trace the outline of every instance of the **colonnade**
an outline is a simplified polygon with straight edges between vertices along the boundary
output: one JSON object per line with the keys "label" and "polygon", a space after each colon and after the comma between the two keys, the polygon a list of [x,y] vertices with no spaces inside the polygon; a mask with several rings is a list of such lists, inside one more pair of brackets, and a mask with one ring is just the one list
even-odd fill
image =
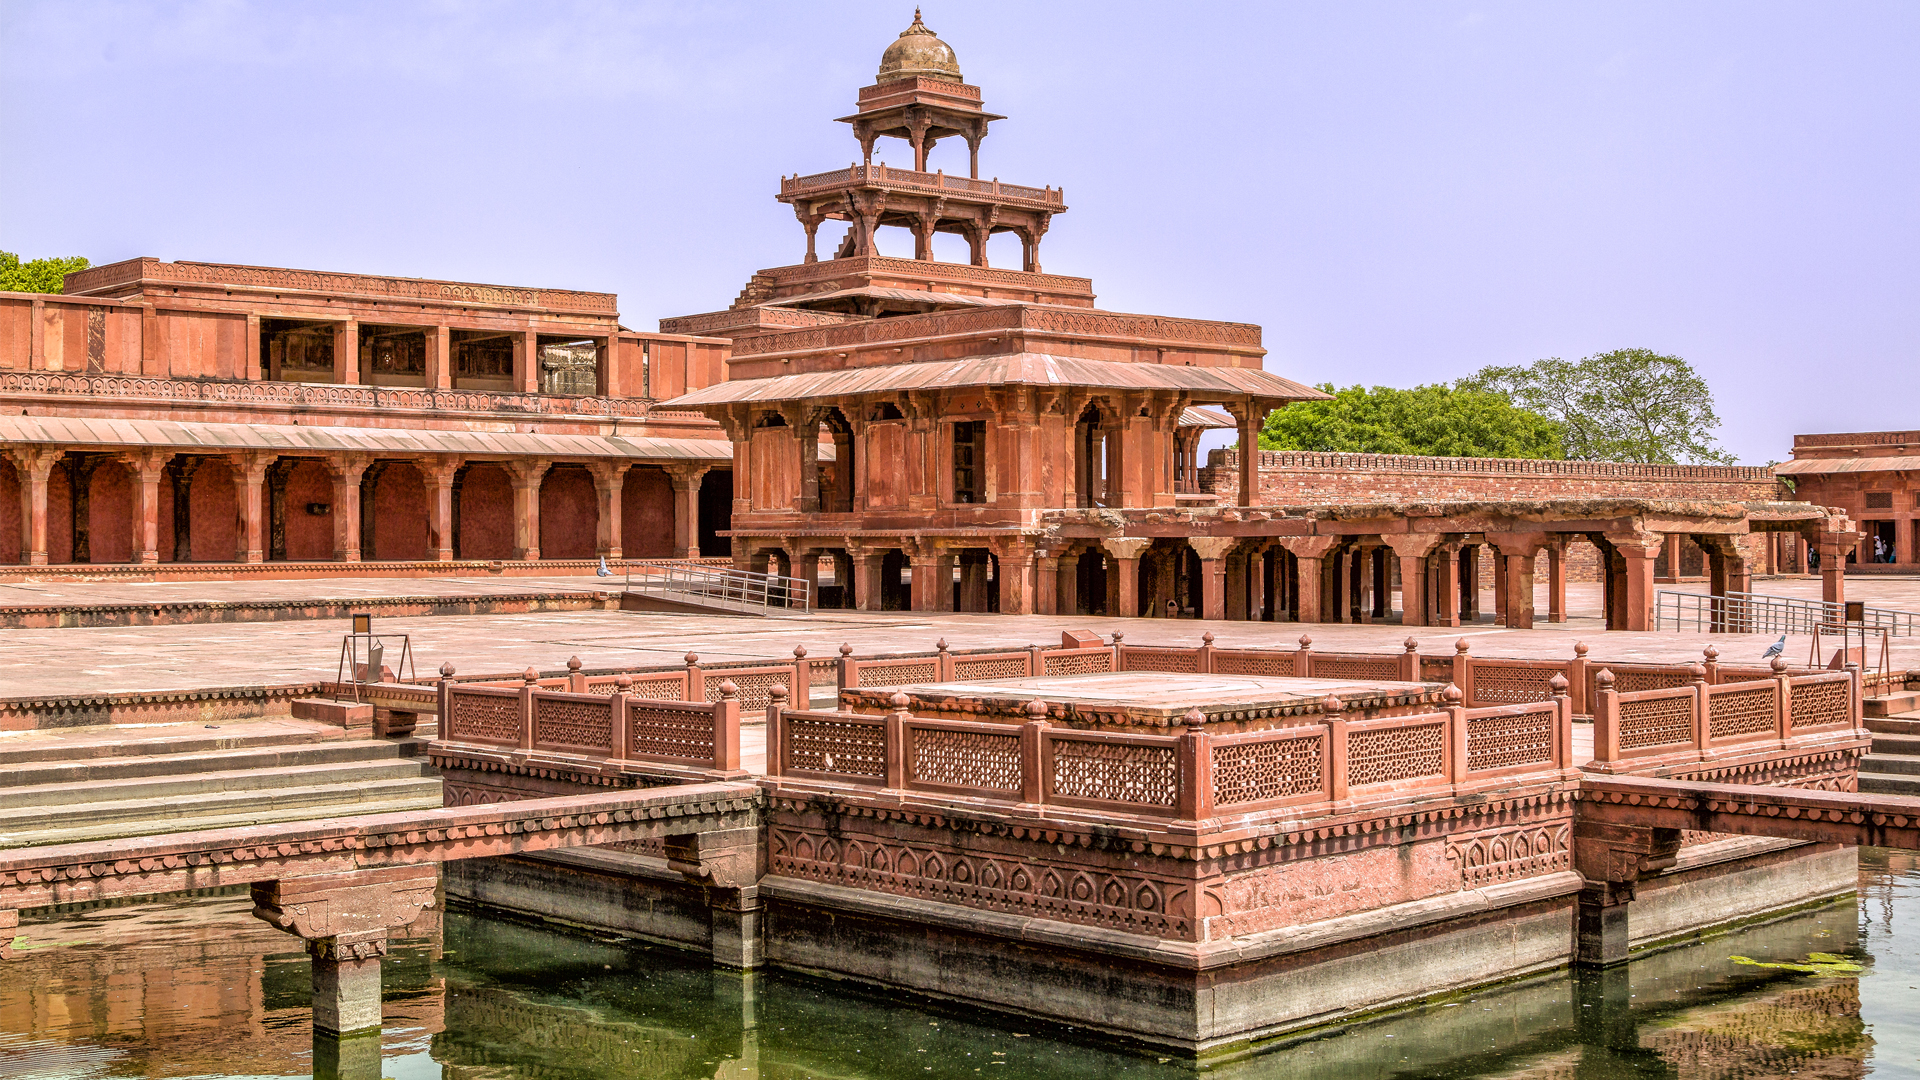
{"label": "colonnade", "polygon": [[[614,459],[481,458],[442,454],[388,457],[356,452],[290,454],[262,451],[210,454],[169,447],[116,451],[45,446],[6,447],[18,493],[19,564],[37,566],[59,563],[265,562],[274,561],[450,561],[472,557],[536,561],[547,558],[699,557],[700,493],[708,463],[653,463]],[[645,534],[629,545],[625,517],[641,513]]]}

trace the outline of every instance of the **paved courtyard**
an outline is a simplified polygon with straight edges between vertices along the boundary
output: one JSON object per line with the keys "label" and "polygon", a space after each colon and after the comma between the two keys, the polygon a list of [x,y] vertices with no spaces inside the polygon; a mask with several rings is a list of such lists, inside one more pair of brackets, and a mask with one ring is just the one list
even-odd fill
{"label": "paved courtyard", "polygon": [[[1195,643],[1210,630],[1222,646],[1292,647],[1304,632],[1323,650],[1394,650],[1411,633],[1429,654],[1445,652],[1458,637],[1471,641],[1475,655],[1555,658],[1570,655],[1575,640],[1585,640],[1597,659],[1692,659],[1709,643],[1730,660],[1757,659],[1775,635],[1711,635],[1701,632],[1606,632],[1599,627],[1597,585],[1569,587],[1570,621],[1513,631],[1486,622],[1456,629],[1374,625],[1223,622],[1095,617],[833,612],[771,619],[594,611],[378,619],[379,632],[410,634],[419,674],[428,675],[450,660],[462,673],[507,673],[528,667],[557,668],[575,654],[590,668],[675,664],[690,650],[711,661],[787,656],[799,644],[815,656],[831,655],[845,642],[862,655],[929,649],[942,637],[954,648],[1055,643],[1063,629],[1122,630],[1133,643]],[[345,620],[307,622],[13,630],[0,637],[0,697],[54,696],[290,683],[334,677]],[[271,599],[605,589],[609,583],[592,578],[345,579],[156,584],[59,582],[8,584],[3,593],[18,603],[121,603],[133,601]],[[1920,611],[1920,578],[1850,578],[1849,596],[1887,606]],[[1815,579],[1771,579],[1758,587],[1772,594],[1818,596]],[[1895,639],[1893,666],[1920,667],[1920,639]],[[1788,657],[1804,663],[1811,642],[1799,636],[1789,642]],[[1535,602],[1543,616],[1547,606],[1544,587]]]}

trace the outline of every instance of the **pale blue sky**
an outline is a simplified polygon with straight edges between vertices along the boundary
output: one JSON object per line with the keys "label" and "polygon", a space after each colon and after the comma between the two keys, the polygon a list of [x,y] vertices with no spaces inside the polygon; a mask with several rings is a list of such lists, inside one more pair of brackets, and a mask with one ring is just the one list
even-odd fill
{"label": "pale blue sky", "polygon": [[[1091,276],[1105,308],[1262,323],[1272,371],[1312,382],[1405,384],[1454,378],[1482,366],[1637,345],[1687,357],[1712,381],[1728,448],[1752,464],[1786,456],[1793,432],[1920,426],[1920,3],[1322,3],[1306,4],[926,3],[925,10],[1001,121],[983,147],[983,174],[1065,188],[1071,207],[1045,239],[1046,269]],[[26,255],[83,254],[100,263],[136,255],[617,291],[627,326],[728,306],[754,269],[799,261],[804,236],[774,194],[780,174],[831,169],[859,154],[841,117],[911,13],[912,3],[121,3],[0,1],[0,247]],[[965,150],[956,140],[933,163],[964,170]],[[904,143],[882,143],[889,163],[911,164]]]}

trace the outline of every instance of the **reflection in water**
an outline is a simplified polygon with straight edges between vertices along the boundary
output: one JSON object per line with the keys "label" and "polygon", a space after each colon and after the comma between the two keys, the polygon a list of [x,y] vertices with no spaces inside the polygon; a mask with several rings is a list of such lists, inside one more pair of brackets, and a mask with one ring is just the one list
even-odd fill
{"label": "reflection in water", "polygon": [[[980,1013],[958,1013],[796,977],[717,972],[681,953],[457,912],[421,925],[428,939],[396,944],[385,969],[387,1025],[378,1043],[313,1046],[307,1009],[309,968],[298,942],[250,918],[247,896],[230,894],[83,910],[22,922],[28,948],[0,972],[0,1077],[257,1076],[351,1075],[453,1080],[720,1078],[727,1080],[1192,1077],[1194,1066],[1096,1044],[1068,1031]],[[1581,979],[1562,974],[1511,984],[1325,1032],[1203,1070],[1222,1080],[1641,1080],[1752,1080],[1919,1076],[1920,1001],[1920,868],[1909,854],[1864,850],[1860,898],[1645,958],[1628,967]],[[1792,970],[1820,952],[1867,966],[1863,976]]]}

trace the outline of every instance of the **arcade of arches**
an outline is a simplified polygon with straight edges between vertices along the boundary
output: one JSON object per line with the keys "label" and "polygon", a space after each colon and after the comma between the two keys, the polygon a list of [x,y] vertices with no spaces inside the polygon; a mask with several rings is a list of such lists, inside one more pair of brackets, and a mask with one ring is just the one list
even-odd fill
{"label": "arcade of arches", "polygon": [[640,464],[623,461],[490,460],[443,456],[403,459],[359,455],[189,454],[160,449],[129,453],[10,447],[0,475],[0,562],[22,565],[500,560],[570,560],[698,557],[725,522],[711,508],[730,499],[730,474],[703,464]]}

